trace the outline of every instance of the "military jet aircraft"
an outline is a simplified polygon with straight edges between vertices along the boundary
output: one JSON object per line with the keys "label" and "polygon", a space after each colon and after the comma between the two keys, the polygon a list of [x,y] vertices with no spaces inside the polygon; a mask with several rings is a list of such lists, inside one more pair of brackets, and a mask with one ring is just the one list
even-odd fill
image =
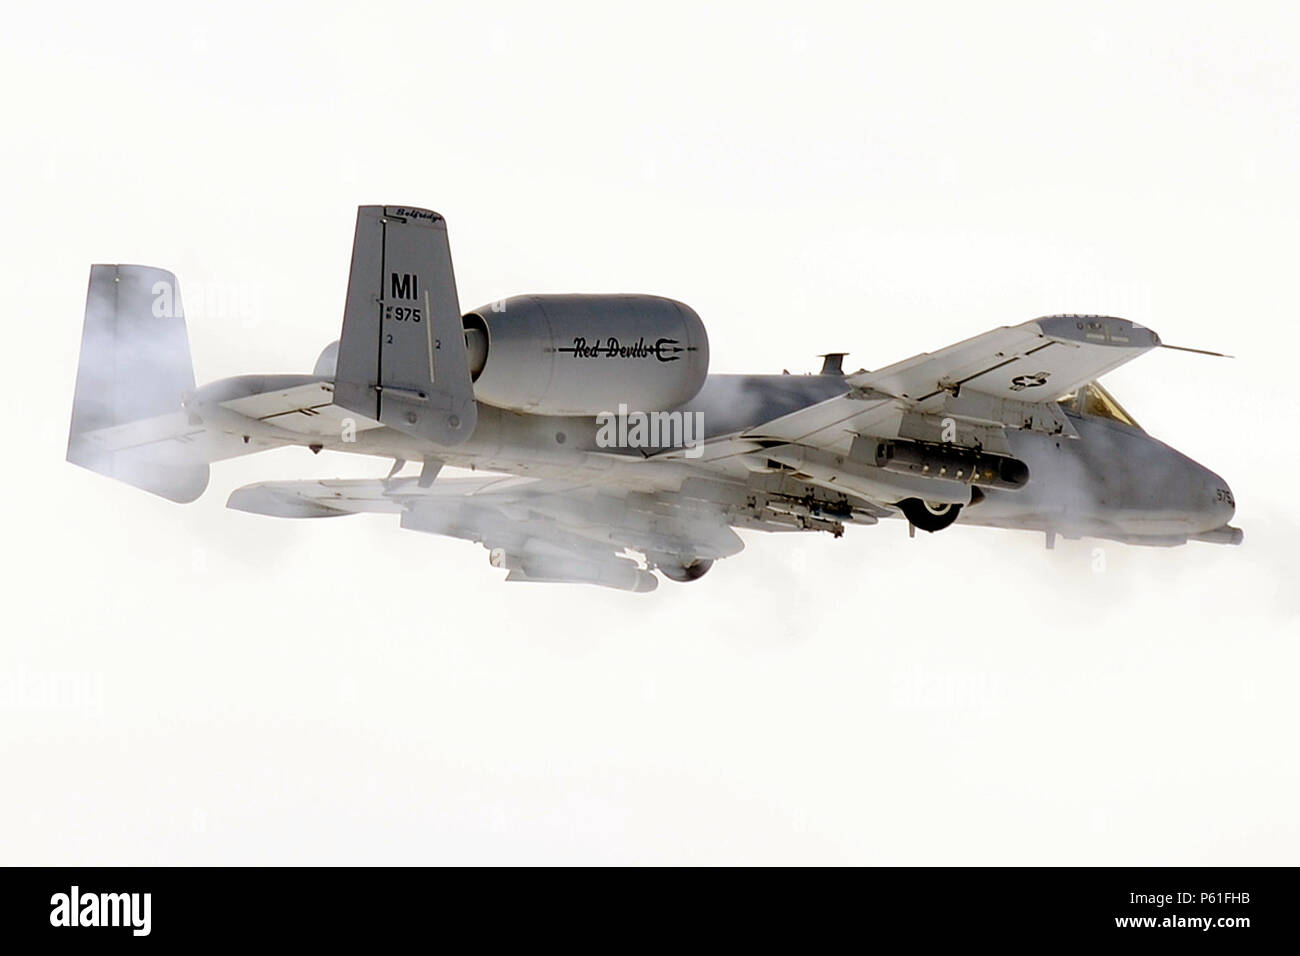
{"label": "military jet aircraft", "polygon": [[[324,518],[367,512],[397,515],[402,528],[480,542],[509,581],[579,582],[638,592],[656,588],[655,570],[672,581],[692,581],[744,547],[736,530],[829,532],[897,517],[928,533],[959,523],[1056,535],[1165,546],[1193,541],[1239,544],[1232,493],[1224,479],[1146,433],[1096,379],[1162,343],[1153,331],[1118,317],[1058,314],[998,329],[874,371],[843,372],[843,353],[827,354],[819,375],[708,375],[709,343],[700,317],[683,303],[652,295],[519,295],[461,313],[444,218],[428,209],[364,205],[358,212],[341,338],[324,350],[311,374],[243,375],[196,387],[177,278],[163,269],[130,265],[92,265],[67,460],[176,502],[191,502],[205,491],[214,461],[293,444],[392,459],[387,476],[361,479],[260,482],[234,491],[228,507],[278,518]],[[462,478],[438,477],[444,465],[488,474]],[[407,462],[420,465],[419,477],[399,475]]]}

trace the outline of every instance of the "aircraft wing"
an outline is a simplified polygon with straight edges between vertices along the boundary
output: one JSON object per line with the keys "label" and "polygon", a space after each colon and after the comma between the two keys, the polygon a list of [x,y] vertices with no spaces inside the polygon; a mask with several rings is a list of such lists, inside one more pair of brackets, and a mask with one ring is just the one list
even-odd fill
{"label": "aircraft wing", "polygon": [[1093,380],[1160,344],[1154,332],[1127,320],[1109,317],[1064,315],[1041,318],[1015,326],[999,328],[932,353],[925,353],[875,372],[862,373],[848,379],[850,385],[872,389],[919,404],[955,390],[973,392],[998,398],[1034,400],[1040,389],[1054,398]]}
{"label": "aircraft wing", "polygon": [[[744,545],[727,523],[722,510],[705,502],[669,493],[621,492],[594,486],[519,477],[441,478],[428,487],[421,487],[417,479],[290,481],[257,483],[234,491],[227,506],[242,511],[279,517],[326,517],[360,513],[399,514],[402,528],[475,541],[489,550],[492,565],[508,571],[507,581],[579,582],[632,591],[651,591],[658,583],[650,569],[724,557],[739,552]],[[625,553],[629,549],[645,555],[647,568]]]}
{"label": "aircraft wing", "polygon": [[862,372],[845,379],[851,391],[748,430],[743,438],[786,442],[846,454],[859,435],[939,441],[941,420],[949,416],[959,424],[955,443],[1005,453],[1004,428],[1023,428],[1073,436],[1073,429],[1057,408],[1054,400],[1161,344],[1156,333],[1125,319],[1092,316],[1053,316],[990,331],[931,353],[925,353],[873,372]]}

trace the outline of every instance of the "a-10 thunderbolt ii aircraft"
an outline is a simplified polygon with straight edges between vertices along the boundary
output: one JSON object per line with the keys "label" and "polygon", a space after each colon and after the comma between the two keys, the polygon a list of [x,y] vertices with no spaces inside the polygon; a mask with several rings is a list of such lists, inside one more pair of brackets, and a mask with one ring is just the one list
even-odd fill
{"label": "a-10 thunderbolt ii aircraft", "polygon": [[[1153,331],[1121,318],[1059,314],[997,329],[874,371],[845,374],[835,352],[816,375],[708,375],[709,345],[702,320],[688,305],[652,295],[520,295],[463,314],[458,304],[445,221],[433,211],[397,205],[359,208],[341,338],[323,351],[312,374],[244,375],[196,387],[179,291],[172,273],[141,265],[95,265],[91,271],[68,451],[69,461],[180,503],[203,493],[214,461],[287,445],[352,452],[393,460],[386,478],[266,482],[236,489],[227,506],[262,515],[308,519],[371,512],[397,515],[403,528],[479,541],[511,581],[581,582],[638,592],[656,588],[655,570],[674,581],[691,581],[744,547],[735,529],[829,532],[899,516],[928,533],[962,523],[1064,536],[1089,536],[1135,544],[1240,543],[1231,491],[1224,479],[1147,434],[1096,381],[1102,375],[1162,343]],[[437,477],[444,465],[495,474],[463,478]],[[420,476],[398,477],[406,462],[420,465]]]}

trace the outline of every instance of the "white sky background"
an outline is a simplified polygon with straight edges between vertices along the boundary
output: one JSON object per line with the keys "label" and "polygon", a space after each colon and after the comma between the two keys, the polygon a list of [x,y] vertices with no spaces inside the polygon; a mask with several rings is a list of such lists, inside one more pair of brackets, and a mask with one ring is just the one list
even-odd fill
{"label": "white sky background", "polygon": [[[5,146],[0,166],[9,427],[4,445],[4,624],[0,647],[0,863],[396,862],[1296,863],[1298,775],[1295,385],[1300,38],[1294,5],[956,5],[694,10],[348,4],[284,9],[42,3],[9,10],[0,47]],[[909,542],[903,523],[851,530],[845,538],[746,535],[747,549],[696,583],[637,596],[584,587],[505,585],[477,545],[404,532],[383,516],[291,523],[226,511],[225,496],[247,482],[282,477],[380,477],[388,462],[291,449],[218,465],[201,501],[178,507],[63,462],[89,263],[141,262],[173,269],[182,281],[198,378],[307,370],[339,329],[356,205],[424,204],[448,216],[462,306],[521,291],[646,291],[690,302],[709,326],[714,371],[811,371],[821,351],[850,349],[849,367],[877,367],[991,328],[1056,311],[1109,311],[1152,325],[1169,342],[1236,353],[1235,362],[1159,351],[1105,380],[1149,431],[1224,475],[1235,493],[1244,546],[1144,550],[1086,541],[1044,550],[1041,536],[964,527]],[[252,308],[207,316],[191,289],[240,289]]]}

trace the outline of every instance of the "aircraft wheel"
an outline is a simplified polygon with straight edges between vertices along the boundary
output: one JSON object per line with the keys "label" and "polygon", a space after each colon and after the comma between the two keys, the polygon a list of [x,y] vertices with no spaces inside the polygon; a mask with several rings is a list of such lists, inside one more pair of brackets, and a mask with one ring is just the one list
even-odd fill
{"label": "aircraft wheel", "polygon": [[673,581],[683,583],[699,579],[710,569],[713,563],[713,559],[697,559],[686,565],[671,563],[659,565],[658,569],[668,578]]}
{"label": "aircraft wheel", "polygon": [[908,498],[899,502],[898,506],[905,516],[915,527],[927,532],[936,532],[948,527],[957,519],[963,505],[952,503],[930,503],[917,498]]}

